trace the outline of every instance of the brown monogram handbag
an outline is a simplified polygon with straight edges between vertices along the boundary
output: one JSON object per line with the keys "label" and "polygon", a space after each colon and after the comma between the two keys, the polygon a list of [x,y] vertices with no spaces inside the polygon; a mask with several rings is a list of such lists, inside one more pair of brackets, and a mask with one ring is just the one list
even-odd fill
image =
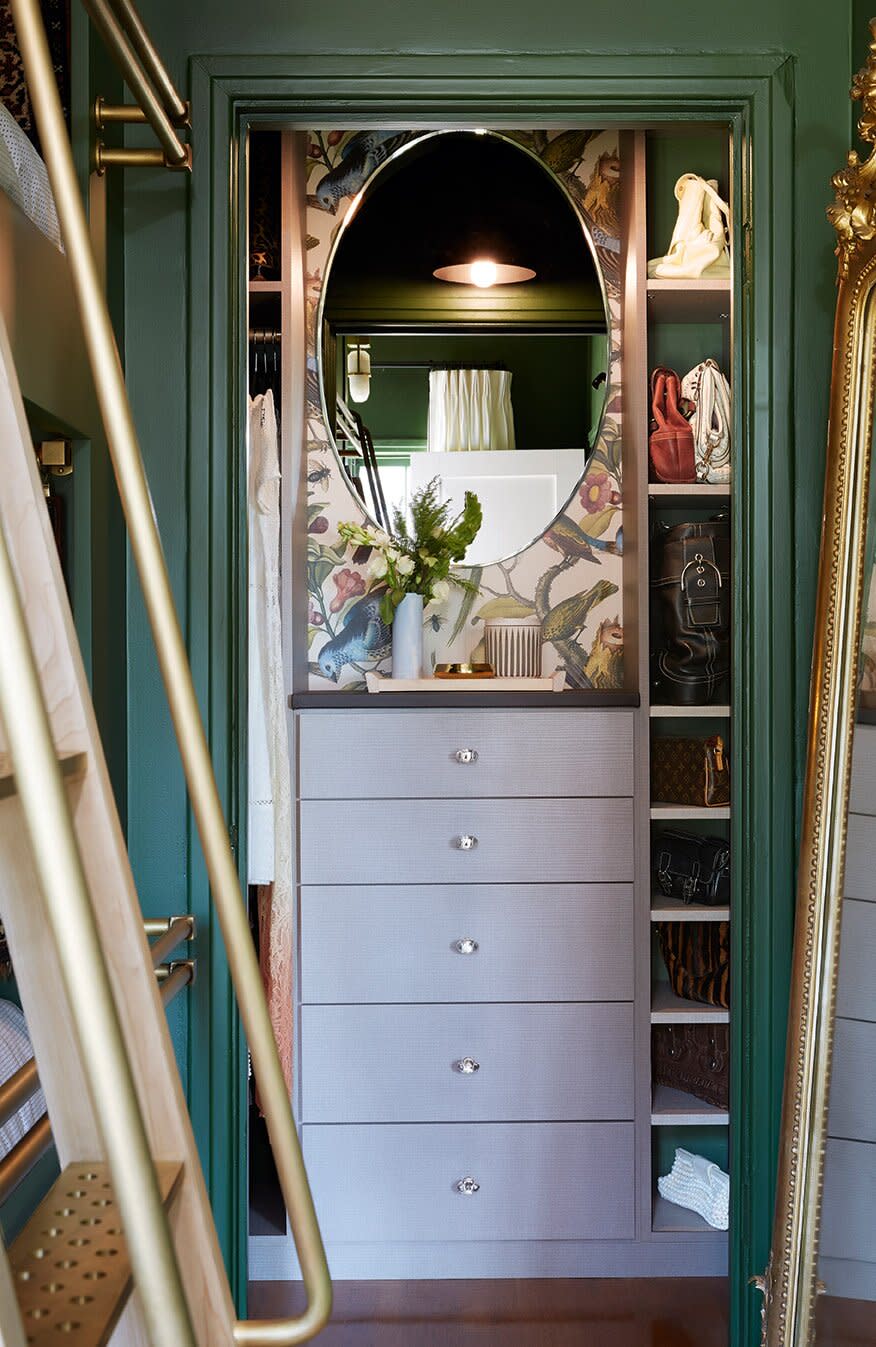
{"label": "brown monogram handbag", "polygon": [[651,748],[651,797],[653,802],[713,807],[728,804],[730,800],[729,766],[723,739],[720,735],[705,739],[687,738],[653,738]]}
{"label": "brown monogram handbag", "polygon": [[673,990],[679,997],[729,1009],[729,922],[661,922],[656,925],[661,949]]}

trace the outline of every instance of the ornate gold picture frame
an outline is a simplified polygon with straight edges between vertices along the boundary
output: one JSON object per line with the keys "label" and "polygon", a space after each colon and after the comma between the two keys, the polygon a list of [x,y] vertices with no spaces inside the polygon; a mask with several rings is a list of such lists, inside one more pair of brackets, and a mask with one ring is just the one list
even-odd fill
{"label": "ornate gold picture frame", "polygon": [[827,212],[837,231],[838,287],[833,353],[822,538],[818,580],[788,1040],[776,1203],[770,1261],[764,1276],[756,1279],[764,1294],[762,1343],[770,1347],[809,1347],[814,1338],[821,1208],[843,896],[849,789],[861,629],[876,361],[876,20],[872,20],[869,59],[852,83],[851,96],[862,104],[858,133],[872,148],[864,160],[851,150],[846,167],[835,175],[836,202]]}

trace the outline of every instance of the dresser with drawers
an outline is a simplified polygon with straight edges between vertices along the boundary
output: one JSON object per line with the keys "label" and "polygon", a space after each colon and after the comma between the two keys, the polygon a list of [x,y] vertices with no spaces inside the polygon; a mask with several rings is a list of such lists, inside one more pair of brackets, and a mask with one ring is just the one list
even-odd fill
{"label": "dresser with drawers", "polygon": [[672,1245],[648,1239],[649,1216],[647,1012],[636,1000],[637,958],[643,958],[635,907],[634,716],[629,708],[363,709],[302,709],[295,714],[298,807],[299,937],[296,1102],[306,1162],[335,1278],[584,1275],[672,1271]]}

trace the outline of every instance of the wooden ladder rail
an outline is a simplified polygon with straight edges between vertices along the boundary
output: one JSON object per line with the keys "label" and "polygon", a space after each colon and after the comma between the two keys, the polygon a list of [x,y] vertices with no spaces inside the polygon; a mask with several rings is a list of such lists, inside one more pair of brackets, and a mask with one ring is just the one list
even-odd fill
{"label": "wooden ladder rail", "polygon": [[12,0],[13,16],[65,244],[104,427],[210,883],[286,1209],[288,1213],[308,1302],[301,1316],[272,1320],[237,1321],[233,1340],[244,1347],[292,1347],[317,1335],[331,1314],[331,1283],[324,1249],[262,985],[258,963],[177,614],[111,321],[99,280],[38,0]]}

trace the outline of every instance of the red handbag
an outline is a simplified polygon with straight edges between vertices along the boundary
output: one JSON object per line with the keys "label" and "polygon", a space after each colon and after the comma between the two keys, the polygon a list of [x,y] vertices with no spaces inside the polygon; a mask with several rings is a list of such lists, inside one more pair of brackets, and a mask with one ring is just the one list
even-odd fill
{"label": "red handbag", "polygon": [[680,409],[681,395],[680,381],[676,371],[659,366],[653,372],[651,378],[651,399],[652,427],[649,440],[650,477],[653,481],[665,483],[694,483],[696,479],[694,440],[691,426]]}

